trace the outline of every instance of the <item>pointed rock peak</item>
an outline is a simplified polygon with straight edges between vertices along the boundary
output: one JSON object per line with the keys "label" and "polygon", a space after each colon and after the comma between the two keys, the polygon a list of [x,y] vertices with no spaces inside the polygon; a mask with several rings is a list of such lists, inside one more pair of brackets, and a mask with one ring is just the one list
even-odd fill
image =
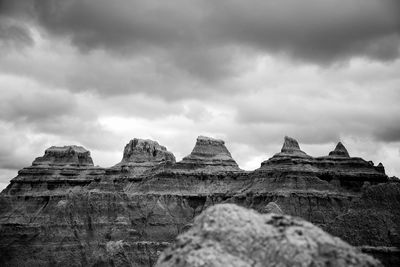
{"label": "pointed rock peak", "polygon": [[380,163],[374,168],[379,172],[385,174],[385,169],[382,163]]}
{"label": "pointed rock peak", "polygon": [[90,155],[90,152],[83,147],[74,145],[67,146],[63,146],[61,147],[53,146],[45,150],[45,155],[37,158],[33,161],[32,166],[39,166],[43,165],[48,166],[65,166],[69,165],[74,166],[93,166],[93,161]]}
{"label": "pointed rock peak", "polygon": [[175,156],[171,152],[167,151],[166,147],[160,145],[155,141],[147,139],[141,139],[135,138],[126,145],[124,149],[123,158],[120,164],[139,163],[153,162],[154,163],[167,162],[167,161],[171,162],[175,162]]}
{"label": "pointed rock peak", "polygon": [[195,146],[192,151],[191,154],[183,158],[182,163],[193,163],[207,165],[218,165],[231,166],[238,167],[237,163],[233,160],[231,155],[227,148],[226,149],[225,143],[223,140],[211,138],[212,137],[198,136]]}
{"label": "pointed rock peak", "polygon": [[286,136],[285,135],[284,141],[283,148],[282,146],[281,152],[284,153],[292,153],[294,151],[301,151],[298,143],[296,139]]}
{"label": "pointed rock peak", "polygon": [[285,156],[290,155],[303,157],[304,156],[309,157],[306,153],[301,150],[297,141],[293,138],[286,136],[285,135],[284,142],[281,151],[282,152],[275,155],[281,156]]}
{"label": "pointed rock peak", "polygon": [[344,145],[340,142],[339,142],[335,148],[333,152],[332,150],[329,154],[329,156],[344,157],[350,157],[348,152]]}

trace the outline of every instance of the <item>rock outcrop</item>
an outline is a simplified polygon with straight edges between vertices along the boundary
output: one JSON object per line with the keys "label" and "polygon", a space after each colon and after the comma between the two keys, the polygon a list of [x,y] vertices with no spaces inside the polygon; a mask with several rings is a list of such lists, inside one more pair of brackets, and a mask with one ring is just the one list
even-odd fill
{"label": "rock outcrop", "polygon": [[156,265],[158,267],[184,267],[205,266],[214,267],[237,266],[382,266],[380,262],[356,249],[338,238],[332,236],[310,223],[300,219],[289,216],[273,214],[262,215],[254,211],[231,204],[219,204],[209,208],[196,218],[194,224],[191,229],[178,237],[176,242],[162,253]]}
{"label": "rock outcrop", "polygon": [[234,161],[223,140],[221,140],[203,136],[198,136],[195,146],[192,151],[191,154],[183,158],[181,162],[178,163],[177,167],[180,168],[199,171],[206,172],[217,172],[236,171],[240,171],[238,164]]}
{"label": "rock outcrop", "polygon": [[279,206],[279,205],[274,202],[269,202],[265,207],[265,208],[260,211],[263,213],[271,213],[280,214],[280,215],[284,214],[284,213],[280,207]]}
{"label": "rock outcrop", "polygon": [[196,216],[209,207],[219,203],[232,203],[264,212],[269,202],[274,202],[288,215],[300,217],[377,257],[387,266],[398,266],[400,262],[400,216],[400,183],[389,180],[382,168],[360,158],[327,156],[315,158],[301,153],[295,143],[291,141],[284,145],[284,151],[263,162],[260,168],[252,172],[240,170],[222,141],[200,137],[191,155],[175,163],[170,153],[154,142],[134,140],[127,146],[122,162],[111,168],[101,168],[89,164],[88,153],[82,151],[84,160],[74,156],[67,160],[53,160],[51,154],[39,164],[21,169],[18,174],[0,194],[0,266],[153,266],[162,250],[175,240],[176,236],[188,229]]}
{"label": "rock outcrop", "polygon": [[172,152],[167,151],[166,147],[160,145],[155,141],[147,139],[142,139],[134,138],[125,146],[121,162],[114,166],[112,169],[120,169],[126,172],[131,172],[137,175],[141,174],[145,171],[160,165],[161,164],[175,163],[175,157]]}
{"label": "rock outcrop", "polygon": [[346,157],[346,158],[350,157],[348,152],[344,145],[340,142],[339,142],[335,148],[334,150],[329,153],[329,156],[338,157]]}
{"label": "rock outcrop", "polygon": [[293,138],[286,136],[285,136],[283,145],[280,153],[276,154],[277,155],[282,156],[289,155],[294,156],[298,156],[302,157],[307,155],[306,153],[301,150],[297,140],[296,140]]}
{"label": "rock outcrop", "polygon": [[58,147],[54,146],[46,149],[44,156],[35,159],[32,164],[34,166],[89,166],[93,166],[93,162],[89,151],[82,147],[74,145],[69,146]]}
{"label": "rock outcrop", "polygon": [[[326,190],[335,191],[338,185],[349,188],[353,190],[360,191],[364,183],[367,182],[374,184],[388,181],[388,178],[384,172],[383,166],[375,166],[369,162],[357,157],[349,157],[346,149],[340,142],[336,147],[334,151],[330,152],[328,156],[314,158],[301,151],[296,140],[292,138],[285,137],[284,145],[281,152],[276,154],[271,158],[261,163],[261,167],[256,171],[267,175],[271,175],[275,176],[277,172],[285,176],[285,179],[279,179],[286,183],[296,180],[296,183],[306,185],[305,178],[312,184],[312,188],[320,190],[322,189]],[[303,187],[299,190],[309,190],[310,188]],[[283,190],[286,188],[282,185],[279,189]]]}

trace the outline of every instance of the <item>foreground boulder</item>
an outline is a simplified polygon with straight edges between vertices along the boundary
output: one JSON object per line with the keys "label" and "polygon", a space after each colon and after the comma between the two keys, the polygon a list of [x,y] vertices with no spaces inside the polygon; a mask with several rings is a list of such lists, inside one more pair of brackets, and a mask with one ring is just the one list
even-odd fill
{"label": "foreground boulder", "polygon": [[307,221],[288,216],[273,214],[262,215],[254,211],[231,204],[220,204],[209,208],[196,218],[193,227],[187,232],[178,237],[176,243],[162,253],[156,265],[158,267],[165,267],[174,266],[178,267],[189,266],[264,266],[382,266],[380,262],[356,249],[340,239],[332,236]]}

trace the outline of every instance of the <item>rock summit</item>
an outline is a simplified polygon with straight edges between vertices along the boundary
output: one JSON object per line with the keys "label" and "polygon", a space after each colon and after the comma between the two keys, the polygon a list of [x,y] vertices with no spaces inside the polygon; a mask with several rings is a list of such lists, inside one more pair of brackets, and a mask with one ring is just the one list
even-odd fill
{"label": "rock summit", "polygon": [[35,159],[32,164],[34,166],[69,166],[67,165],[74,166],[93,166],[93,161],[90,155],[90,152],[83,147],[74,145],[70,145],[68,146],[64,146],[60,147],[56,146],[53,146],[45,150],[44,156]]}
{"label": "rock summit", "polygon": [[350,157],[348,152],[344,145],[340,142],[339,142],[335,148],[334,150],[329,153],[329,156],[338,157],[346,157],[346,158]]}
{"label": "rock summit", "polygon": [[223,140],[211,138],[212,137],[199,136],[196,141],[195,147],[193,149],[190,155],[186,156],[182,160],[179,164],[198,169],[198,168],[202,168],[206,171],[221,170],[230,171],[235,171],[240,170],[237,164],[226,147]]}

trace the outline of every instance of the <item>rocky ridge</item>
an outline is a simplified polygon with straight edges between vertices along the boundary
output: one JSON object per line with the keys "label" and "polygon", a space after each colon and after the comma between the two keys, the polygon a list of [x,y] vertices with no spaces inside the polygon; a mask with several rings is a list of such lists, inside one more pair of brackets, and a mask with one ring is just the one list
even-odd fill
{"label": "rocky ridge", "polygon": [[[195,217],[208,207],[218,203],[233,203],[267,213],[268,203],[273,202],[286,214],[306,219],[331,234],[337,236],[379,258],[387,266],[399,264],[400,230],[400,184],[389,179],[382,168],[360,158],[339,156],[312,157],[301,151],[297,141],[286,137],[281,152],[262,163],[259,169],[251,172],[240,170],[222,141],[210,138],[199,137],[191,154],[175,164],[173,155],[155,141],[134,139],[126,146],[122,162],[111,168],[95,167],[84,150],[71,148],[72,157],[68,149],[52,149],[45,158],[20,171],[0,195],[0,266],[154,266],[159,254],[176,236],[189,228]],[[86,155],[82,161],[76,154],[81,152]]]}

